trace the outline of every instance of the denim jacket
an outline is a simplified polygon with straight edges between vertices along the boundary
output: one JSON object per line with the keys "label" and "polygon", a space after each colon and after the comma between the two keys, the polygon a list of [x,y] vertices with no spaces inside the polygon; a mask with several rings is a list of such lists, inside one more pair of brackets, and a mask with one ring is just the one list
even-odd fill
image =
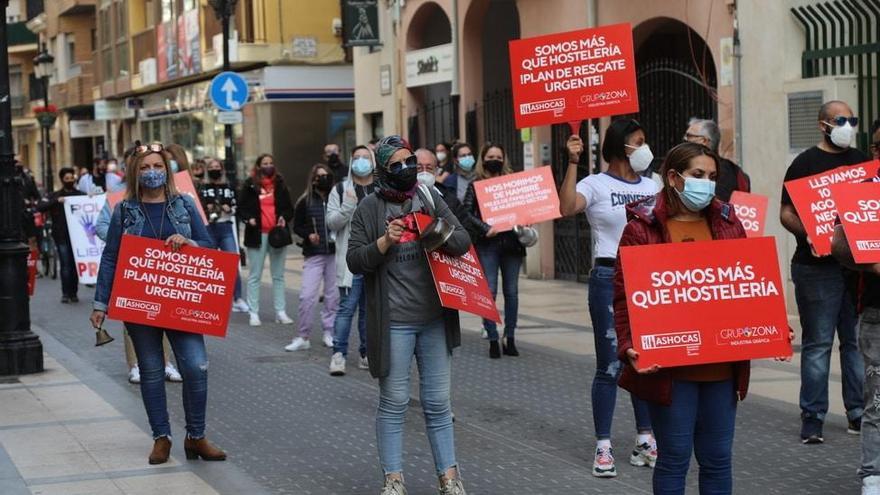
{"label": "denim jacket", "polygon": [[[146,219],[138,201],[124,200],[115,206],[110,221],[105,244],[100,263],[93,306],[95,310],[106,311],[109,303],[121,241],[123,234],[128,234],[142,236]],[[197,210],[194,202],[190,197],[183,195],[173,196],[168,202],[167,209],[168,217],[177,233],[188,239],[195,241],[199,247],[214,248],[215,244]]]}

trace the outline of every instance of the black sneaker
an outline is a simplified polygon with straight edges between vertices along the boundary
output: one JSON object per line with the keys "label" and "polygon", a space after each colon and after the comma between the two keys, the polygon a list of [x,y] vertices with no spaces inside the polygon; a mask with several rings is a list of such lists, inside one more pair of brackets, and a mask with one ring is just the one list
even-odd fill
{"label": "black sneaker", "polygon": [[62,296],[61,301],[62,304],[66,304],[70,303],[70,297],[66,296]]}
{"label": "black sneaker", "polygon": [[74,295],[75,296],[70,296],[69,301],[70,299],[70,303],[78,303],[79,301],[78,296]]}
{"label": "black sneaker", "polygon": [[824,443],[824,439],[822,431],[823,424],[820,420],[813,418],[804,418],[802,421],[801,438],[803,444],[820,444]]}
{"label": "black sneaker", "polygon": [[848,423],[847,433],[854,435],[860,435],[861,431],[861,422],[863,418],[859,417],[853,420],[849,420]]}

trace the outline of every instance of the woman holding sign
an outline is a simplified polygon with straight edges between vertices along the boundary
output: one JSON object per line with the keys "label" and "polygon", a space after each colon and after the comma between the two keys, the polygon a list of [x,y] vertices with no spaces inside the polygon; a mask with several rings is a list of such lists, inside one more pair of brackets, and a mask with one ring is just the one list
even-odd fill
{"label": "woman holding sign", "polygon": [[[745,397],[749,380],[749,361],[720,363],[662,369],[657,365],[647,368],[640,368],[638,352],[633,349],[623,277],[618,258],[614,284],[614,306],[616,331],[619,342],[618,357],[626,363],[620,382],[621,386],[649,404],[650,416],[657,443],[658,455],[653,475],[654,494],[683,494],[692,451],[698,460],[700,493],[729,494],[732,490],[731,460],[737,402]],[[675,242],[692,242],[744,238],[746,234],[732,207],[715,199],[715,183],[718,173],[718,157],[706,147],[695,143],[683,143],[672,149],[667,156],[661,171],[665,188],[655,198],[646,199],[628,207],[632,220],[624,227],[620,247]]]}
{"label": "woman holding sign", "polygon": [[[526,250],[513,231],[499,232],[489,224],[483,222],[476,196],[475,188],[472,182],[468,187],[464,199],[463,208],[466,212],[465,225],[476,248],[477,253],[485,272],[492,295],[496,296],[498,289],[498,272],[501,271],[504,300],[504,344],[500,347],[496,321],[483,318],[483,325],[489,340],[489,354],[492,359],[500,359],[502,352],[509,356],[519,356],[515,343],[514,333],[517,325],[518,305],[518,278]],[[475,181],[497,177],[512,173],[503,148],[498,144],[486,143],[481,150],[480,159],[476,168]]]}
{"label": "woman holding sign", "polygon": [[[96,328],[100,328],[104,322],[110,298],[121,241],[123,234],[163,240],[168,249],[176,251],[187,245],[212,248],[214,243],[207,231],[192,199],[177,192],[169,164],[170,156],[159,142],[137,148],[137,154],[126,171],[127,190],[125,199],[114,208],[99,271],[91,323]],[[165,376],[165,362],[162,343],[163,334],[168,336],[184,378],[183,397],[187,432],[184,447],[188,459],[225,460],[226,454],[205,439],[205,414],[207,398],[207,371],[208,363],[203,335],[137,324],[125,323],[126,329],[134,345],[140,369],[142,397],[153,434],[154,446],[149,458],[149,464],[161,464],[168,461],[171,447],[171,429],[166,405]]]}
{"label": "woman holding sign", "polygon": [[415,221],[411,213],[422,211],[443,219],[455,229],[441,249],[450,256],[460,256],[469,251],[469,237],[435,189],[417,186],[418,159],[400,136],[390,136],[378,141],[376,151],[377,191],[362,200],[354,214],[346,261],[351,272],[364,275],[367,298],[367,350],[371,375],[380,380],[380,396],[376,423],[378,451],[386,482],[380,495],[405,495],[403,475],[403,424],[409,402],[411,365],[415,356],[419,370],[421,402],[440,486],[440,495],[465,495],[456,461],[450,395],[452,349],[461,344],[458,312],[441,306],[428,261],[413,225]]}
{"label": "woman holding sign", "polygon": [[[577,168],[585,147],[579,136],[573,135],[568,140],[569,164],[560,192],[560,204],[563,216],[585,212],[591,229],[593,264],[589,281],[588,302],[596,352],[596,368],[592,382],[591,399],[597,443],[592,474],[598,477],[613,477],[617,475],[611,444],[611,428],[617,393],[617,383],[622,363],[617,359],[618,343],[614,327],[614,313],[612,309],[614,269],[620,237],[626,223],[626,205],[634,201],[653,197],[658,189],[654,181],[641,175],[649,166],[653,158],[642,127],[634,119],[619,119],[612,122],[606,132],[602,148],[602,157],[609,165],[606,172],[588,176],[577,183]],[[632,401],[637,430],[637,438],[629,460],[633,466],[653,466],[656,460],[656,451],[647,404],[633,396]]]}

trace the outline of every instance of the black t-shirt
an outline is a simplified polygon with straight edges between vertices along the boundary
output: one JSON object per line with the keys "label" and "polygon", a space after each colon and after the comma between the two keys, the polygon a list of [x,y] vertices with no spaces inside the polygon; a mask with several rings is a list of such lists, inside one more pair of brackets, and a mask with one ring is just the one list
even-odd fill
{"label": "black t-shirt", "polygon": [[[856,148],[850,148],[840,153],[828,153],[815,146],[798,155],[792,162],[785,174],[784,181],[794,180],[826,172],[841,166],[858,164],[869,160],[868,156]],[[832,264],[837,263],[832,256],[821,257],[817,258],[812,255],[806,236],[795,235],[798,244],[791,262],[802,264],[814,265],[819,264]],[[786,205],[793,204],[787,190],[783,184],[781,204]]]}

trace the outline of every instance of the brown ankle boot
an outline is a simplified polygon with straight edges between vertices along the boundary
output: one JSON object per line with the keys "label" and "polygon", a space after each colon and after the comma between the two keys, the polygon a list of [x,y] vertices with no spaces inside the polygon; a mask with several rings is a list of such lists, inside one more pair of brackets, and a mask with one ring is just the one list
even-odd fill
{"label": "brown ankle boot", "polygon": [[151,453],[149,457],[149,464],[153,465],[166,463],[169,458],[171,447],[171,440],[167,437],[160,437],[154,441],[154,445]]}
{"label": "brown ankle boot", "polygon": [[221,461],[226,460],[226,453],[209,442],[206,438],[196,439],[187,438],[185,440],[184,448],[187,459],[192,460],[196,459],[200,457],[204,460],[209,461]]}

